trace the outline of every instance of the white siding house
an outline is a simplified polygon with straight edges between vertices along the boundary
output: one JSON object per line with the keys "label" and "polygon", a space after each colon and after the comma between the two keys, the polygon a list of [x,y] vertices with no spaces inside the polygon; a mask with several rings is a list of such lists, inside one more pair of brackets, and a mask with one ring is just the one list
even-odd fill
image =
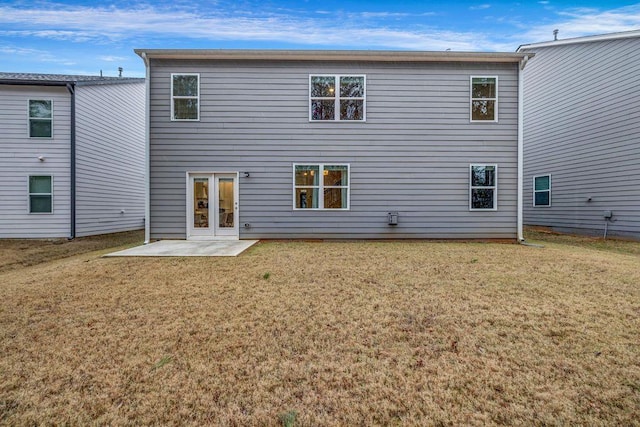
{"label": "white siding house", "polygon": [[139,229],[144,227],[144,111],[145,88],[144,79],[11,73],[0,73],[0,188],[0,238],[68,238]]}
{"label": "white siding house", "polygon": [[640,104],[640,31],[627,32],[569,39],[524,45],[517,50],[522,53],[535,53],[524,71],[524,218],[526,224],[551,227],[559,231],[598,235],[616,235],[640,239]]}
{"label": "white siding house", "polygon": [[165,238],[191,239],[246,238],[519,238],[519,224],[519,77],[525,54],[511,53],[223,50],[139,50],[135,50],[147,64],[149,171],[147,239]]}

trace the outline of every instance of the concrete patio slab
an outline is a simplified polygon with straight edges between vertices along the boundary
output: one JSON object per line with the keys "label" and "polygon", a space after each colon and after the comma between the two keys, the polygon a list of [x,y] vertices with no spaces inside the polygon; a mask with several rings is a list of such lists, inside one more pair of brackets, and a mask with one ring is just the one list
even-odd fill
{"label": "concrete patio slab", "polygon": [[107,257],[133,257],[137,256],[148,257],[196,257],[194,256],[210,257],[237,256],[257,242],[257,240],[232,240],[200,241],[172,240],[163,240],[105,255]]}

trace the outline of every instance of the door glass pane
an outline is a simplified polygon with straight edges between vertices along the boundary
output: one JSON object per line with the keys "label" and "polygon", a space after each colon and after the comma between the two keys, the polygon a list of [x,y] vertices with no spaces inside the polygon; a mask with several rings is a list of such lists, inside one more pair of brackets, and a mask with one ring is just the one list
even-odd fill
{"label": "door glass pane", "polygon": [[218,203],[219,211],[219,228],[233,228],[235,224],[234,223],[234,178],[219,178],[218,181],[219,199]]}
{"label": "door glass pane", "polygon": [[209,192],[208,185],[209,183],[208,178],[194,178],[193,189],[194,187],[194,220],[193,224],[194,228],[209,228]]}

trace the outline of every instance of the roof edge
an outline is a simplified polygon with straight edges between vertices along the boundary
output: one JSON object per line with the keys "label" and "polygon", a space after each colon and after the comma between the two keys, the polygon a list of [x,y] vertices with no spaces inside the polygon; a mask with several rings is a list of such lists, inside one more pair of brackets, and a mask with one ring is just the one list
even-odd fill
{"label": "roof edge", "polygon": [[518,63],[527,55],[518,53],[506,52],[463,52],[441,51],[379,51],[373,50],[367,51],[355,50],[238,50],[216,49],[134,49],[135,53],[142,57],[153,59],[181,59],[194,60],[198,59],[219,60],[267,60],[284,61],[288,60],[295,61],[364,61],[387,62],[497,62]]}
{"label": "roof edge", "polygon": [[516,51],[517,52],[528,49],[574,44],[595,42],[602,41],[623,39],[640,37],[640,30],[629,31],[612,33],[564,39],[555,40],[544,42],[520,45]]}

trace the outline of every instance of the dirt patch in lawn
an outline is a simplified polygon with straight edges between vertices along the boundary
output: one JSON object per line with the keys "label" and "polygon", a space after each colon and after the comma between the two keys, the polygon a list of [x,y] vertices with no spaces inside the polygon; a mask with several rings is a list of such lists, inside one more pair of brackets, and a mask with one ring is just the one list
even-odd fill
{"label": "dirt patch in lawn", "polygon": [[130,246],[144,243],[144,230],[134,231],[87,237],[77,238],[73,240],[63,239],[0,239],[0,272],[39,264],[88,252],[124,246]]}
{"label": "dirt patch in lawn", "polygon": [[359,425],[484,425],[489,424],[638,425],[640,408],[640,257],[558,244],[537,248],[511,244],[400,242],[271,242],[258,244],[237,258],[102,258],[88,254],[0,274],[2,297],[0,304],[0,424],[74,424]]}

